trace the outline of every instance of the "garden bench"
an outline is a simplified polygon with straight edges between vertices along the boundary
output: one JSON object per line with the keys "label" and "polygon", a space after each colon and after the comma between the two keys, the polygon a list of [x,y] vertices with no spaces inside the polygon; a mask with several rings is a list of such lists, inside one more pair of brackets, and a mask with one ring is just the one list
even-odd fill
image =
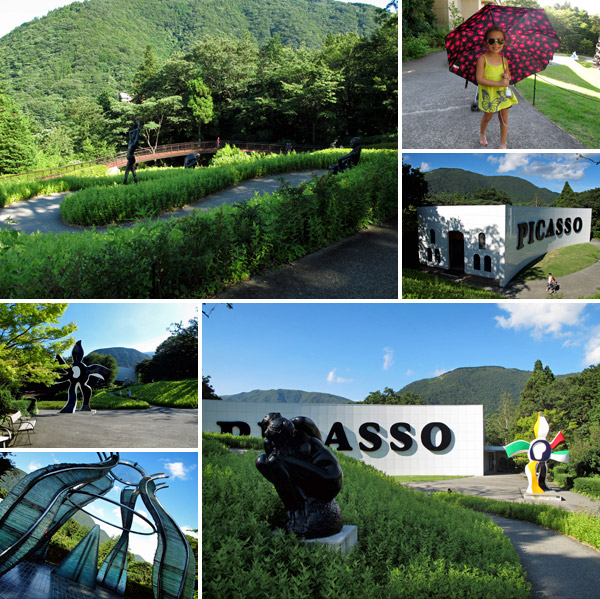
{"label": "garden bench", "polygon": [[3,448],[7,448],[7,444],[10,444],[11,438],[12,440],[12,435],[11,431],[7,428],[3,427],[0,427],[0,444],[1,442]]}
{"label": "garden bench", "polygon": [[31,445],[30,435],[32,431],[34,432],[36,421],[35,419],[27,419],[23,418],[21,412],[20,411],[7,415],[6,422],[8,431],[11,433],[16,443],[16,436],[22,432],[27,432],[29,442]]}

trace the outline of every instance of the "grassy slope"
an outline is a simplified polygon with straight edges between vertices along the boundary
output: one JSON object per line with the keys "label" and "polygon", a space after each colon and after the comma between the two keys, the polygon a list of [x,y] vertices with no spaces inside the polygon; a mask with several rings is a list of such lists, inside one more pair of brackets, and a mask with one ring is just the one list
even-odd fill
{"label": "grassy slope", "polygon": [[271,530],[282,514],[281,503],[272,486],[257,472],[254,463],[257,452],[250,451],[241,456],[230,453],[215,441],[203,439],[203,588],[206,595],[214,599],[235,597],[256,599],[277,597],[302,598],[308,597],[346,599],[358,597],[463,598],[500,599],[529,597],[529,587],[514,549],[498,527],[487,518],[464,509],[458,509],[399,485],[390,478],[358,461],[338,455],[344,472],[344,485],[337,499],[343,511],[345,522],[358,526],[358,547],[345,557],[319,546],[302,544],[293,535],[272,535]]}
{"label": "grassy slope", "polygon": [[179,381],[159,381],[152,383],[135,385],[130,387],[133,397],[149,403],[150,404],[178,408],[198,408],[198,379],[186,379]]}
{"label": "grassy slope", "polygon": [[403,269],[402,286],[402,299],[501,299],[502,295],[497,293],[489,292],[476,287],[444,279],[430,274],[408,269]]}

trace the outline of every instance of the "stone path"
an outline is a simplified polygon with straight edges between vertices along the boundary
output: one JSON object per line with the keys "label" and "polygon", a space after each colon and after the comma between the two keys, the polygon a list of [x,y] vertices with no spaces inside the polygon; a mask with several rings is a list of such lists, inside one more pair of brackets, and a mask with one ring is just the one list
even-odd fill
{"label": "stone path", "polygon": [[[465,80],[451,73],[448,68],[446,51],[402,63],[402,147],[406,149],[481,149],[479,142],[479,125],[482,115],[478,112],[471,112],[470,107],[475,97],[477,87],[470,83],[465,89]],[[509,111],[508,149],[581,149],[587,147],[557,126],[534,107],[519,96],[519,103]],[[488,128],[487,136],[489,143],[488,150],[498,149],[500,138],[498,120],[494,119]],[[511,88],[518,93],[518,85]]]}

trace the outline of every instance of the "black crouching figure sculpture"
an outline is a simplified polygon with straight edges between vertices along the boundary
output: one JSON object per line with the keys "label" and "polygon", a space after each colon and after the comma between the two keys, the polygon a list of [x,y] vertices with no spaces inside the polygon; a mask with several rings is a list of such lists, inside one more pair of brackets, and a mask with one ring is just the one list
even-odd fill
{"label": "black crouching figure sculpture", "polygon": [[127,153],[127,164],[123,183],[126,184],[127,182],[129,172],[133,174],[134,181],[137,185],[136,164],[135,151],[137,148],[139,142],[140,126],[140,121],[137,121],[137,128],[129,131],[129,141]]}
{"label": "black crouching figure sculpture", "polygon": [[198,155],[195,153],[191,153],[187,155],[186,156],[184,160],[184,167],[187,168],[194,168],[197,166],[198,162]]}
{"label": "black crouching figure sculpture", "polygon": [[337,164],[331,165],[328,170],[330,174],[337,174],[357,165],[359,162],[361,150],[361,140],[359,137],[355,137],[350,140],[350,144],[352,148],[351,152],[339,159],[338,160]]}
{"label": "black crouching figure sculpture", "polygon": [[330,536],[341,531],[343,524],[341,510],[335,498],[342,486],[342,470],[335,456],[324,444],[321,434],[313,421],[306,417],[296,417],[290,420],[277,413],[268,413],[259,424],[264,438],[265,452],[257,456],[256,465],[261,474],[273,484],[286,509],[288,518],[285,529],[307,539]]}

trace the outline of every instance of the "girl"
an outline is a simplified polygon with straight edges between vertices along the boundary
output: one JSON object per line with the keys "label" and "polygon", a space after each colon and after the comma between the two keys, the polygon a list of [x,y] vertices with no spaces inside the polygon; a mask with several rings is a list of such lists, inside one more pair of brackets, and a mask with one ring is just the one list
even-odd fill
{"label": "girl", "polygon": [[499,149],[506,149],[508,126],[508,111],[511,105],[519,103],[508,87],[511,77],[508,62],[501,52],[506,41],[504,31],[496,27],[492,27],[486,31],[484,38],[487,50],[477,59],[476,76],[478,86],[479,108],[483,113],[480,128],[480,143],[483,147],[488,145],[485,133],[488,124],[492,117],[494,112],[498,113],[500,124],[501,140]]}

